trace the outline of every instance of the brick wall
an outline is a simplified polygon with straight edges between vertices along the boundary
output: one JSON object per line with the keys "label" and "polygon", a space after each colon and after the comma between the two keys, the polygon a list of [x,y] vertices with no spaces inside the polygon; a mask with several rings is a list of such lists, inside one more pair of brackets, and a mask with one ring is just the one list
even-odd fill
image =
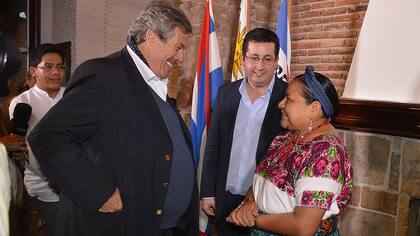
{"label": "brick wall", "polygon": [[368,4],[368,0],[338,0],[334,1],[292,0],[291,30],[292,52],[291,72],[294,76],[303,72],[306,65],[311,64],[319,71],[329,77],[334,83],[340,95],[342,94],[347,76],[351,63],[357,40],[363,20]]}
{"label": "brick wall", "polygon": [[[328,76],[336,86],[338,93],[342,94],[362,23],[368,4],[368,0],[328,0],[324,1],[304,0],[292,0],[290,14],[291,23],[290,27],[291,33],[292,52],[291,65],[291,73],[293,77],[304,72],[305,65],[312,64],[316,70]],[[188,58],[183,66],[184,70],[183,77],[176,82],[176,86],[170,88],[170,95],[177,98],[179,107],[186,121],[190,111],[192,85],[195,72],[196,57],[201,24],[205,1],[183,0],[180,4],[180,8],[187,12],[193,24],[194,31],[190,46],[187,52]],[[232,69],[232,59],[238,22],[240,1],[232,0],[214,0],[213,5],[213,11],[219,43],[224,79],[229,82]],[[275,29],[280,1],[276,0],[253,0],[251,10],[251,28],[264,27]]]}

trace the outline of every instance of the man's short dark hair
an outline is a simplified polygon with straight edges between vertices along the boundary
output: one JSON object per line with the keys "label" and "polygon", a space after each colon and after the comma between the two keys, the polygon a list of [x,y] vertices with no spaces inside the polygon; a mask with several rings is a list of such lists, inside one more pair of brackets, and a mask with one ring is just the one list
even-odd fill
{"label": "man's short dark hair", "polygon": [[275,47],[274,52],[275,57],[278,58],[279,50],[279,40],[276,34],[276,33],[271,30],[264,28],[255,28],[247,33],[245,36],[244,41],[242,47],[242,54],[243,58],[248,50],[249,44],[249,42],[266,43],[274,43]]}
{"label": "man's short dark hair", "polygon": [[30,53],[30,58],[29,65],[35,67],[42,61],[42,58],[45,54],[50,53],[56,53],[60,55],[64,64],[64,55],[62,51],[60,50],[56,44],[42,44],[40,45]]}

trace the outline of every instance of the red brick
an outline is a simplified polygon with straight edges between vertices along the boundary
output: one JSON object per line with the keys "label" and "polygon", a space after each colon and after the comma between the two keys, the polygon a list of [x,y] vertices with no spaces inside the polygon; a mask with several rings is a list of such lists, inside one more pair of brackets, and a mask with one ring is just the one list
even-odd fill
{"label": "red brick", "polygon": [[299,63],[299,58],[297,57],[293,57],[292,56],[291,61],[292,64]]}
{"label": "red brick", "polygon": [[343,23],[342,22],[338,23],[334,23],[326,25],[323,26],[323,30],[328,31],[336,30],[340,30],[347,29],[349,27],[347,23]]}
{"label": "red brick", "polygon": [[321,41],[320,46],[321,48],[326,47],[341,47],[345,45],[344,40],[338,39],[334,39],[336,40],[330,39],[332,40],[325,40]]}
{"label": "red brick", "polygon": [[353,55],[354,51],[355,48],[331,48],[330,50],[330,54],[349,54]]}
{"label": "red brick", "polygon": [[326,76],[331,80],[337,79],[341,79],[342,75],[342,73],[338,72],[324,72],[322,73]]}
{"label": "red brick", "polygon": [[365,12],[367,11],[368,5],[369,4],[365,4],[361,5],[357,5],[355,8],[356,11]]}
{"label": "red brick", "polygon": [[328,8],[333,7],[335,6],[335,2],[333,1],[322,1],[320,2],[312,3],[311,6],[312,9],[317,9]]}
{"label": "red brick", "polygon": [[347,11],[347,7],[340,7],[338,8],[331,8],[323,9],[322,12],[322,16],[336,15],[345,14]]}
{"label": "red brick", "polygon": [[321,61],[320,57],[299,57],[299,62],[305,64],[315,63],[319,63]]}
{"label": "red brick", "polygon": [[314,65],[315,70],[319,72],[320,71],[329,71],[329,65],[327,64],[312,64],[313,67]]}
{"label": "red brick", "polygon": [[335,16],[334,18],[334,22],[343,22],[352,21],[360,19],[360,15],[356,13],[352,14],[346,15]]}
{"label": "red brick", "polygon": [[344,46],[349,47],[356,47],[357,43],[357,39],[345,39],[344,42]]}
{"label": "red brick", "polygon": [[294,45],[297,47],[295,48],[303,49],[314,48],[318,48],[320,46],[320,42],[306,41],[299,41],[294,44],[292,42],[292,46]]}
{"label": "red brick", "polygon": [[290,67],[291,71],[296,72],[301,71],[299,72],[303,72],[305,70],[306,66],[307,65],[299,64],[292,64]]}
{"label": "red brick", "polygon": [[360,2],[360,0],[338,0],[336,1],[337,5],[352,5],[359,4]]}
{"label": "red brick", "polygon": [[330,34],[330,37],[333,38],[342,38],[355,37],[357,36],[357,32],[355,31],[344,31],[340,32],[334,32]]}
{"label": "red brick", "polygon": [[321,19],[323,18],[320,17],[315,18],[303,19],[301,20],[303,25],[314,25],[319,24],[321,23]]}
{"label": "red brick", "polygon": [[332,33],[328,32],[311,32],[313,33],[308,33],[308,39],[322,39],[331,37]]}
{"label": "red brick", "polygon": [[353,62],[352,61],[353,55],[344,55],[344,62],[349,63]]}
{"label": "red brick", "polygon": [[321,16],[322,12],[321,10],[316,10],[314,11],[304,12],[300,13],[300,16],[299,16],[301,19],[308,18],[316,17]]}
{"label": "red brick", "polygon": [[347,27],[350,29],[354,29],[358,31],[360,30],[363,23],[363,20],[356,20],[358,21],[353,21],[347,24],[349,25]]}
{"label": "red brick", "polygon": [[293,6],[291,10],[293,11],[291,12],[300,12],[307,11],[311,10],[311,5],[307,4],[305,5],[301,5]]}
{"label": "red brick", "polygon": [[321,31],[323,30],[323,26],[321,25],[303,25],[305,26],[300,26],[292,27],[291,29],[291,33],[295,33],[312,32]]}
{"label": "red brick", "polygon": [[299,0],[300,5],[301,4],[304,3],[317,2],[320,0]]}
{"label": "red brick", "polygon": [[308,51],[307,50],[303,50],[303,49],[301,50],[292,50],[291,55],[293,56],[291,57],[300,56],[306,56],[308,55]]}
{"label": "red brick", "polygon": [[334,22],[335,20],[334,16],[329,16],[331,17],[320,17],[319,20],[320,23],[325,24]]}
{"label": "red brick", "polygon": [[330,51],[330,49],[326,48],[322,49],[312,49],[307,51],[307,55],[309,56],[320,55],[328,55]]}
{"label": "red brick", "polygon": [[[291,20],[290,24],[291,26],[291,28],[302,25],[304,25],[304,22],[301,20],[297,20],[298,19],[294,20]],[[292,15],[292,19],[294,19],[293,17]]]}
{"label": "red brick", "polygon": [[343,62],[343,56],[339,55],[340,56],[336,55],[333,55],[335,56],[324,56],[321,58],[321,62],[324,63],[338,63]]}
{"label": "red brick", "polygon": [[291,40],[294,41],[302,40],[307,39],[307,34],[305,33],[299,34],[293,33],[295,34],[291,34]]}
{"label": "red brick", "polygon": [[335,65],[330,65],[329,68],[331,71],[349,71],[350,67],[350,64],[333,64]]}

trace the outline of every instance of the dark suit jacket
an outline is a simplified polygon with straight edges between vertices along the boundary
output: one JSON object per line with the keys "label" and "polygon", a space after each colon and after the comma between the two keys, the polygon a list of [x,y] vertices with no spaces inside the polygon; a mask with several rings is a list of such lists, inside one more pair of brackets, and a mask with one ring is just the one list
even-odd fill
{"label": "dark suit jacket", "polygon": [[[241,96],[239,92],[239,88],[242,80],[223,86],[219,89],[218,95],[211,120],[209,133],[204,156],[201,183],[201,188],[200,193],[201,197],[216,197],[216,218],[220,217],[220,213],[223,206],[223,201],[225,190],[230,158],[235,122]],[[276,79],[260,132],[256,155],[256,164],[258,164],[267,151],[269,145],[276,135],[284,131],[280,126],[281,111],[278,107],[278,103],[284,98],[287,83],[276,77]]]}
{"label": "dark suit jacket", "polygon": [[[47,176],[61,188],[61,193],[57,224],[58,235],[158,235],[167,189],[171,168],[172,142],[159,109],[151,92],[125,48],[107,57],[87,61],[79,66],[71,79],[63,97],[58,104],[51,109],[38,124],[28,137],[29,144],[37,157]],[[198,194],[195,182],[194,190],[189,208],[178,224],[188,231],[187,235],[195,235],[198,231]],[[112,214],[102,214],[97,211],[114,192],[117,187],[120,191],[124,207],[123,211]],[[185,138],[191,149],[191,138],[179,114],[179,121],[182,125]]]}

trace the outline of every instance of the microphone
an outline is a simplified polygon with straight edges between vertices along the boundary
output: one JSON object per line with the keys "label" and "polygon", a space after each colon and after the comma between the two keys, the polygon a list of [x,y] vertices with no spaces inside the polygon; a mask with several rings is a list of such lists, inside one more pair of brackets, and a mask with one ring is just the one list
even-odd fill
{"label": "microphone", "polygon": [[28,128],[28,122],[30,118],[32,111],[32,109],[30,105],[25,103],[18,103],[15,107],[14,111],[13,112],[13,118],[11,121],[11,133],[16,135],[25,136]]}

